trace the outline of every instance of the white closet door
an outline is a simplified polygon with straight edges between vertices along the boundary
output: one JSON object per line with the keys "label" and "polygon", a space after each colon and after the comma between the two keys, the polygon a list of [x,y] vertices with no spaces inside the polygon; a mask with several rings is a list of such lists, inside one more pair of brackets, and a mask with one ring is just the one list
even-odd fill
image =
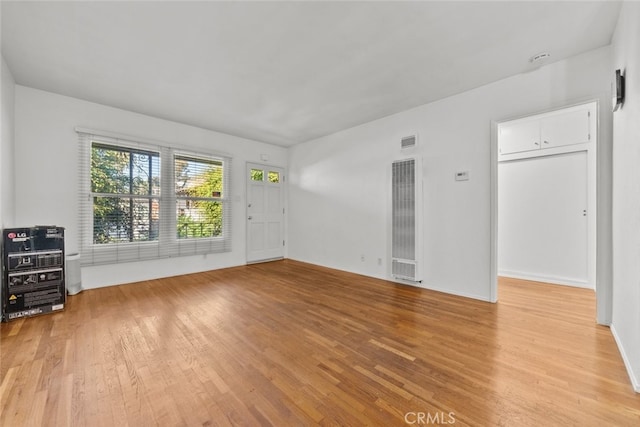
{"label": "white closet door", "polygon": [[588,250],[587,151],[571,153],[499,163],[499,192],[498,211],[499,219],[498,242],[498,268],[501,275],[577,285],[588,286]]}

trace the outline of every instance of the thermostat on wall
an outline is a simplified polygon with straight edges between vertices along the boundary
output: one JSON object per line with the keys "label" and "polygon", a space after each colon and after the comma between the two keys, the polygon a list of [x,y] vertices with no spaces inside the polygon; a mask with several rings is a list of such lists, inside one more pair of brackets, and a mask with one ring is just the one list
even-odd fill
{"label": "thermostat on wall", "polygon": [[465,181],[469,180],[469,172],[467,171],[459,171],[461,172],[456,172],[455,176],[455,180],[458,181]]}

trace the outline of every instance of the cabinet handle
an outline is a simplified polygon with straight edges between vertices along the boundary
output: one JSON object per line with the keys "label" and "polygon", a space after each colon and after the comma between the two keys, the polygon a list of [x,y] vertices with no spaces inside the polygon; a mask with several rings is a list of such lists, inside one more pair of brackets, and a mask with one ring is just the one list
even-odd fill
{"label": "cabinet handle", "polygon": [[543,142],[546,144],[549,144],[549,141],[544,140]]}
{"label": "cabinet handle", "polygon": [[539,142],[534,142],[535,145],[539,145]]}

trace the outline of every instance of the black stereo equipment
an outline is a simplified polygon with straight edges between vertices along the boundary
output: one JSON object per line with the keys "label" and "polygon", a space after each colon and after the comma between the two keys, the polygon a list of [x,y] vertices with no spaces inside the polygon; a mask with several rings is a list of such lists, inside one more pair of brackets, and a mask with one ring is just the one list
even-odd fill
{"label": "black stereo equipment", "polygon": [[65,277],[64,228],[55,226],[38,226],[27,228],[15,228],[3,230],[3,280],[1,296],[2,310],[2,321],[7,321],[15,319],[64,309],[66,298]]}

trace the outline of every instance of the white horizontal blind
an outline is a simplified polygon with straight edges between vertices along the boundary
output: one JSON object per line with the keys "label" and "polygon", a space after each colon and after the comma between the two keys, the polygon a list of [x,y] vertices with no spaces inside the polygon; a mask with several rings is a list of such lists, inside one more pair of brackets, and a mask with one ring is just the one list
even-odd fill
{"label": "white horizontal blind", "polygon": [[159,258],[231,251],[231,204],[229,200],[231,161],[229,157],[179,151],[173,148],[154,144],[78,131],[79,141],[79,230],[82,265],[108,264]]}
{"label": "white horizontal blind", "polygon": [[172,226],[173,234],[172,256],[231,251],[231,202],[229,196],[231,162],[230,158],[208,156],[200,154],[181,151],[172,151],[172,174],[173,178],[171,191],[174,198],[171,216],[177,222]]}

